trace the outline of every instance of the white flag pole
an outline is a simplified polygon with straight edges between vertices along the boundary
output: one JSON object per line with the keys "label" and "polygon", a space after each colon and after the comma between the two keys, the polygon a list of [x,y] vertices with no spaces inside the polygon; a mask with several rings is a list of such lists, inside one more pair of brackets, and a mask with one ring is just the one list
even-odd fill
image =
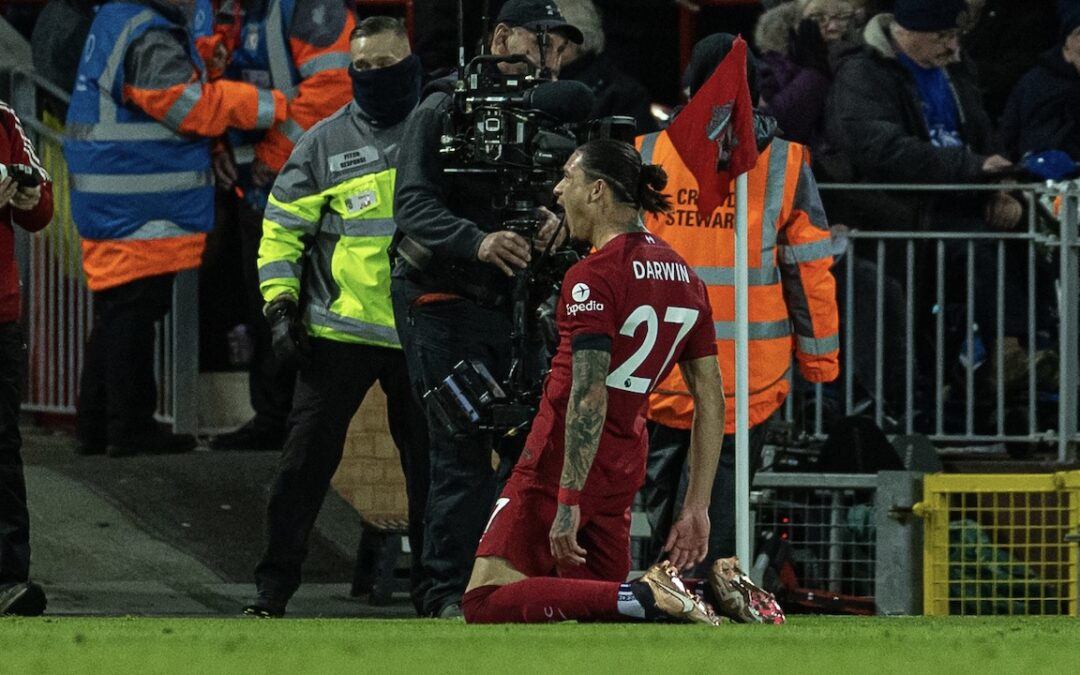
{"label": "white flag pole", "polygon": [[747,174],[743,173],[735,177],[735,393],[735,457],[736,553],[744,571],[752,567],[749,509],[749,446],[748,429],[749,425],[748,398],[749,385],[748,366],[748,218]]}

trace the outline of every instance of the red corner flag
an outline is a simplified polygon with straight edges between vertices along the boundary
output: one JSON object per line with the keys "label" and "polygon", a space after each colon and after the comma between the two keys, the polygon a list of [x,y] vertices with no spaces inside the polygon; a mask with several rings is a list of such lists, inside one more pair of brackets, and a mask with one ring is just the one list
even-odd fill
{"label": "red corner flag", "polygon": [[749,171],[754,165],[758,156],[753,125],[752,104],[747,83],[746,60],[746,42],[739,36],[734,42],[731,50],[708,80],[704,83],[667,129],[667,133],[676,151],[697,180],[699,188],[698,211],[706,218],[722,204],[729,192],[731,181],[738,175]]}

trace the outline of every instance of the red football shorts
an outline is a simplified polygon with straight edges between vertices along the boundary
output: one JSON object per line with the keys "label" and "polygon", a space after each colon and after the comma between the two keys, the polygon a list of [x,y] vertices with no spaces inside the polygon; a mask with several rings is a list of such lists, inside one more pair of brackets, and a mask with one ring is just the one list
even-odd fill
{"label": "red football shorts", "polygon": [[557,568],[550,550],[549,535],[557,508],[557,486],[543,485],[531,475],[515,470],[495,505],[477,551],[476,557],[492,556],[507,559],[515,569],[529,577],[551,576],[624,582],[631,568],[630,549],[630,504],[632,496],[591,502],[584,494],[581,501],[581,522],[578,533],[578,542],[586,551],[584,566]]}

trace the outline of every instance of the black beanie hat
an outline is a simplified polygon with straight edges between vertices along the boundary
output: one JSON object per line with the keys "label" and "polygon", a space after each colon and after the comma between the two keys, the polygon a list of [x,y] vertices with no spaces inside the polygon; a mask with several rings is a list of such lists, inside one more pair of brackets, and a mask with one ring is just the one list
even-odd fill
{"label": "black beanie hat", "polygon": [[896,0],[893,11],[895,20],[901,27],[914,32],[935,32],[955,29],[959,27],[961,14],[967,12],[966,0]]}
{"label": "black beanie hat", "polygon": [[[716,33],[702,39],[694,45],[689,62],[683,75],[683,86],[688,88],[691,96],[706,82],[733,47],[736,36],[726,33]],[[747,47],[747,80],[751,100],[756,104],[759,97],[757,59]]]}
{"label": "black beanie hat", "polygon": [[1080,26],[1080,0],[1059,0],[1059,15],[1061,27],[1061,37],[1063,41],[1074,31]]}

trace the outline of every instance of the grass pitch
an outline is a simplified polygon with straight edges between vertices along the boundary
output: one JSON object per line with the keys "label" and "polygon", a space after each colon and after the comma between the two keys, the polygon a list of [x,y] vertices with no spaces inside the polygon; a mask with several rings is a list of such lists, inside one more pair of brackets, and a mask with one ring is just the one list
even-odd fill
{"label": "grass pitch", "polygon": [[429,620],[94,618],[47,617],[34,619],[0,618],[0,673],[26,675],[41,673],[350,673],[498,673],[506,675],[529,673],[735,673],[742,675],[801,673],[902,673],[912,675],[927,673],[1067,673],[1080,666],[1080,624],[1076,618],[944,618],[792,617],[785,626],[727,625],[717,628],[687,625],[584,624],[469,626],[459,622]]}

